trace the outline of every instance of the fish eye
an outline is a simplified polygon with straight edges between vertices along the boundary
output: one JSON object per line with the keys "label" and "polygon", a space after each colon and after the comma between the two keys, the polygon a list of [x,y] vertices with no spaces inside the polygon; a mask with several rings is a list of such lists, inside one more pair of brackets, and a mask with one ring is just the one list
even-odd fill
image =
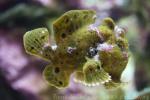
{"label": "fish eye", "polygon": [[90,47],[88,52],[88,56],[91,57],[95,56],[97,54],[98,50],[96,48]]}

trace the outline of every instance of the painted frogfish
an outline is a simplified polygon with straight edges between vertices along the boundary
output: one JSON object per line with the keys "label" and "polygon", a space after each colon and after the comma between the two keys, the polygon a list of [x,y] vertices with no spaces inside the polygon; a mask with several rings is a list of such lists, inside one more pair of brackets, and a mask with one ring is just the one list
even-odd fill
{"label": "painted frogfish", "polygon": [[[128,42],[125,36],[126,31],[122,28],[116,25],[112,19],[108,17],[103,19],[97,25],[96,18],[96,12],[92,10],[72,10],[65,13],[52,24],[52,30],[50,34],[46,28],[39,28],[26,32],[24,36],[24,46],[27,53],[33,55],[40,57],[49,62],[50,64],[46,66],[43,72],[44,77],[50,85],[60,89],[61,88],[66,88],[69,84],[71,74],[75,82],[83,84],[87,86],[94,86],[102,84],[105,88],[114,88],[122,85],[124,83],[120,81],[121,75],[125,68],[127,64],[128,60]],[[56,43],[52,45],[50,41],[52,36]]]}

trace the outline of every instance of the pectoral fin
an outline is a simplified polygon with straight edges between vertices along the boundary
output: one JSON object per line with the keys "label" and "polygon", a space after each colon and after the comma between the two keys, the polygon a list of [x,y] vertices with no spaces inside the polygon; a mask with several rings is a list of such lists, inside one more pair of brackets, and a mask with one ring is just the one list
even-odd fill
{"label": "pectoral fin", "polygon": [[98,61],[92,60],[88,60],[85,64],[83,68],[83,70],[85,81],[86,83],[93,84],[93,83],[97,84],[101,83],[99,84],[103,84],[111,80],[111,78],[107,72],[105,72],[105,71],[101,66],[100,62]]}
{"label": "pectoral fin", "polygon": [[59,67],[56,67],[52,65],[48,65],[48,67],[47,65],[43,72],[43,75],[46,80],[47,80],[50,85],[55,87],[58,88],[64,88],[68,86],[69,82],[70,74],[69,74],[65,71]]}
{"label": "pectoral fin", "polygon": [[[45,51],[45,47],[48,46],[50,47],[49,38],[49,33],[47,29],[45,28],[40,28],[36,29],[26,32],[23,38],[24,42],[24,46],[27,53],[38,56],[43,57],[44,57],[43,52],[44,49]],[[48,52],[47,50],[46,52]]]}

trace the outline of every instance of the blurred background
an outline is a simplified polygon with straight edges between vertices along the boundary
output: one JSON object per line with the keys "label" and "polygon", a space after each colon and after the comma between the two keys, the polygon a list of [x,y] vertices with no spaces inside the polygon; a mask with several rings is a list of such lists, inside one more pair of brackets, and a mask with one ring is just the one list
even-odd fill
{"label": "blurred background", "polygon": [[[0,100],[86,100],[124,100],[122,99],[129,100],[133,99],[142,100],[150,100],[150,0],[0,0]],[[129,41],[130,53],[130,58],[127,67],[123,72],[121,80],[128,83],[127,85],[121,88],[114,90],[105,90],[103,86],[92,87],[87,87],[80,84],[74,83],[71,78],[71,82],[68,88],[60,90],[57,89],[48,85],[42,76],[42,72],[44,68],[47,64],[47,62],[36,57],[28,55],[25,51],[23,45],[23,36],[25,32],[36,28],[42,27],[46,27],[50,29],[52,21],[59,17],[65,12],[73,9],[92,9],[96,10],[98,15],[100,19],[108,16],[114,19],[118,26],[119,25],[125,27],[127,31],[126,35]]]}

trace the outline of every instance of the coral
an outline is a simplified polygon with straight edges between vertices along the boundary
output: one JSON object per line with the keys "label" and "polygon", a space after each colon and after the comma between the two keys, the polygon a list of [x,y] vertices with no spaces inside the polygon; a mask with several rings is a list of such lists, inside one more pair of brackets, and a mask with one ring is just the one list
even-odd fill
{"label": "coral", "polygon": [[121,75],[126,66],[128,59],[128,42],[124,35],[125,31],[120,27],[115,25],[114,21],[110,18],[106,18],[101,22],[99,26],[95,26],[96,13],[92,10],[71,10],[64,14],[53,23],[53,28],[54,36],[56,44],[55,45],[51,45],[49,36],[51,36],[46,28],[40,28],[29,31],[25,33],[24,38],[24,46],[27,53],[37,56],[41,57],[46,60],[50,62],[43,71],[43,75],[50,85],[54,86],[58,88],[63,88],[68,86],[71,73],[74,74],[74,80],[79,83],[89,86],[93,86],[97,85],[102,84],[107,88],[111,88],[120,86],[122,84],[120,80]]}

